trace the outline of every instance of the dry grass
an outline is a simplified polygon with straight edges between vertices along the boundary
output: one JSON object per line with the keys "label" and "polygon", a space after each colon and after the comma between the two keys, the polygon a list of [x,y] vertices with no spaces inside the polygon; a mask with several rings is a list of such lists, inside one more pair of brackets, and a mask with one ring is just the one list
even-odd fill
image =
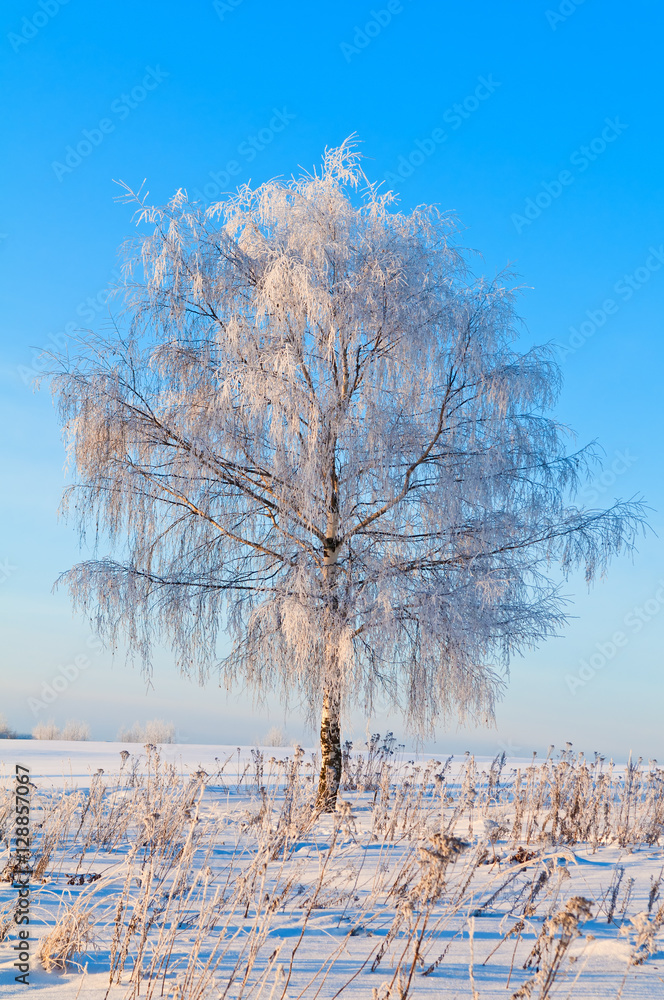
{"label": "dry grass", "polygon": [[37,955],[45,971],[57,970],[63,971],[73,964],[79,964],[75,959],[86,955],[94,945],[93,918],[90,912],[79,905],[66,906],[58,918],[53,928],[41,939]]}
{"label": "dry grass", "polygon": [[[468,996],[548,999],[562,980],[570,996],[584,984],[596,935],[629,950],[628,968],[646,968],[661,946],[664,906],[658,906],[662,872],[644,887],[625,874],[629,852],[660,846],[664,828],[664,771],[637,761],[621,771],[597,757],[591,762],[569,753],[507,772],[503,757],[481,772],[472,757],[463,762],[397,763],[393,745],[370,742],[366,755],[345,754],[344,782],[336,814],[318,815],[314,808],[317,760],[298,749],[283,761],[254,750],[248,761],[233,753],[212,772],[180,773],[149,744],[144,755],[122,756],[115,775],[94,774],[89,791],[68,787],[34,795],[40,824],[37,866],[44,885],[36,894],[48,915],[39,953],[45,969],[62,969],[85,958],[95,946],[112,984],[123,984],[129,1000],[167,996],[188,1000],[280,1000],[348,994],[381,1000],[438,994],[437,988],[463,960]],[[607,872],[592,899],[586,871],[575,864],[581,851]]]}

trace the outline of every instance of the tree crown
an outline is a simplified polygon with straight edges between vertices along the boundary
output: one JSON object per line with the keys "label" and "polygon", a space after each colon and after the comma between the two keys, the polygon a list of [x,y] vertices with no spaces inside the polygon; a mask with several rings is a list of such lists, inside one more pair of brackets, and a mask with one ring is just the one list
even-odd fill
{"label": "tree crown", "polygon": [[169,639],[181,668],[205,674],[216,661],[220,628],[229,631],[234,648],[220,663],[229,684],[241,678],[259,691],[301,692],[312,710],[326,688],[362,701],[369,712],[378,695],[403,709],[410,724],[424,728],[452,709],[490,717],[509,656],[554,633],[565,620],[564,603],[549,571],[554,562],[567,572],[581,565],[589,582],[621,548],[631,548],[643,518],[639,503],[617,503],[608,511],[583,511],[573,500],[597,455],[592,447],[568,456],[565,429],[547,414],[556,399],[561,379],[550,348],[517,351],[514,294],[503,274],[493,282],[472,277],[450,218],[426,205],[406,214],[396,210],[391,196],[366,180],[351,144],[326,152],[320,172],[240,191],[206,210],[189,202],[181,190],[166,207],[151,207],[140,197],[139,220],[148,230],[129,243],[120,324],[108,335],[85,335],[75,356],[61,356],[53,383],[78,480],[65,497],[65,508],[109,538],[117,557],[88,559],[65,575],[74,598],[112,642],[122,635],[148,669],[154,640]]}

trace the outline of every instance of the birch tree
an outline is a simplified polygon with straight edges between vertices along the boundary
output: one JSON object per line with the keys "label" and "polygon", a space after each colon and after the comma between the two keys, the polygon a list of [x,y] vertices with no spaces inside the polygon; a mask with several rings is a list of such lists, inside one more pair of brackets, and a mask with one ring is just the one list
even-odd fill
{"label": "birch tree", "polygon": [[[590,582],[618,552],[632,548],[643,517],[639,503],[617,502],[608,510],[583,510],[573,499],[597,458],[591,448],[568,454],[568,433],[550,415],[561,380],[550,348],[518,351],[514,295],[504,275],[493,281],[473,277],[450,219],[431,206],[398,212],[391,196],[367,180],[352,146],[327,151],[318,172],[239,191],[208,210],[189,203],[182,190],[164,207],[153,207],[137,194],[138,233],[126,247],[121,312],[112,331],[83,335],[75,352],[60,357],[52,380],[76,477],[63,508],[99,539],[95,555],[64,574],[74,600],[110,644],[121,640],[149,672],[154,641],[169,643],[179,667],[205,681],[216,668],[226,684],[247,683],[260,698],[276,691],[321,718],[320,807],[333,808],[341,773],[341,716],[351,700],[370,714],[377,699],[401,712],[410,728],[425,733],[452,713],[490,721],[510,658],[560,629],[566,612],[554,575],[581,567]],[[227,633],[227,656],[220,655],[222,633]]]}

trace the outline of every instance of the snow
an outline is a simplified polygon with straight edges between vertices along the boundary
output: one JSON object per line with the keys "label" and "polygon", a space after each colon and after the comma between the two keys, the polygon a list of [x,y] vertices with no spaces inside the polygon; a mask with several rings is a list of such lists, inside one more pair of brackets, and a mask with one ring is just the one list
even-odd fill
{"label": "snow", "polygon": [[[16,761],[30,767],[32,778],[40,778],[76,781],[78,787],[88,787],[91,778],[100,767],[110,773],[118,771],[120,751],[124,749],[145,756],[143,745],[91,741],[81,742],[25,740],[2,740],[0,744],[0,772],[4,778],[13,770]],[[231,756],[233,763],[237,760],[237,745],[181,744],[167,744],[160,747],[160,755],[163,761],[174,764],[184,775],[202,768],[213,772],[216,768],[215,758],[225,760]],[[282,759],[292,755],[292,747],[261,748],[271,756]],[[243,766],[251,759],[249,747],[240,748],[240,760]]]}
{"label": "snow", "polygon": [[[434,998],[509,997],[536,972],[522,967],[549,918],[561,913],[576,896],[592,901],[592,916],[581,923],[562,960],[550,997],[608,998],[648,1000],[664,994],[664,946],[656,887],[664,865],[661,837],[646,843],[640,832],[639,808],[659,808],[648,792],[660,779],[640,771],[642,798],[630,798],[632,820],[622,846],[611,833],[600,843],[554,843],[545,826],[552,806],[548,799],[535,814],[545,834],[511,840],[516,770],[560,787],[584,765],[570,758],[531,767],[532,760],[508,760],[496,780],[489,778],[492,762],[487,758],[432,761],[427,755],[405,754],[374,762],[373,789],[343,789],[338,813],[312,819],[309,795],[315,783],[316,763],[310,750],[298,755],[292,749],[194,745],[162,746],[156,751],[130,744],[3,741],[0,745],[2,789],[11,789],[16,762],[28,766],[34,786],[31,817],[37,858],[55,836],[43,882],[32,882],[31,932],[43,940],[67,907],[93,914],[95,945],[74,956],[64,971],[46,971],[32,952],[30,989],[43,1000],[156,995],[188,998],[222,997],[237,959],[243,970],[255,951],[244,994],[237,979],[226,995],[230,998],[331,998],[341,989],[345,998],[382,998],[404,948],[411,968],[414,936],[425,910],[429,916],[408,996]],[[125,930],[130,912],[145,922],[147,941],[141,960],[145,977],[137,994],[129,980],[140,934],[131,938],[121,984],[108,989],[116,904],[123,898]],[[214,983],[179,995],[174,988],[199,946],[202,960],[213,951],[219,959]],[[14,982],[15,926],[0,945],[1,996],[19,997],[26,987]],[[468,843],[451,862],[435,860],[448,849],[434,838],[442,827]],[[611,772],[615,817],[624,816],[622,767]],[[17,896],[10,882],[0,881],[0,922]],[[172,966],[162,984],[158,959],[169,940],[173,941]],[[13,797],[4,792],[0,805],[4,831]],[[425,895],[443,871],[439,896],[429,905]],[[288,799],[287,777],[296,763],[299,769]],[[563,788],[561,815],[574,812]],[[101,877],[74,885],[72,874]],[[369,783],[367,761],[354,760]],[[382,948],[386,952],[375,972],[370,968]],[[121,769],[120,750],[132,755]],[[0,861],[0,873],[10,853],[5,849]],[[429,976],[421,974],[443,956]],[[285,984],[293,951],[292,976]]]}

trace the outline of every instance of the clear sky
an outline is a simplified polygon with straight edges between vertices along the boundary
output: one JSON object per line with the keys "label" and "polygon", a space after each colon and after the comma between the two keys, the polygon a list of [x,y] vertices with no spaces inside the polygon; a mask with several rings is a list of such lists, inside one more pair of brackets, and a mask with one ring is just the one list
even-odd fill
{"label": "clear sky", "polygon": [[[138,187],[145,177],[153,200],[164,201],[180,187],[207,200],[245,180],[256,183],[318,163],[322,150],[356,132],[363,141],[366,173],[400,192],[403,208],[430,201],[459,215],[465,245],[483,252],[475,267],[490,274],[511,263],[525,286],[521,306],[529,340],[559,342],[565,381],[558,416],[577,430],[580,443],[597,439],[606,451],[606,473],[587,494],[591,504],[642,493],[651,505],[654,530],[633,561],[622,560],[589,593],[576,578],[567,584],[573,620],[564,635],[515,662],[494,731],[440,730],[432,750],[527,751],[571,740],[576,748],[624,757],[630,751],[663,759],[664,647],[662,300],[664,285],[664,198],[661,46],[664,12],[659,2],[472,0],[457,5],[410,0],[270,4],[264,0],[129,3],[125,0],[5,0],[0,17],[3,141],[0,228],[1,335],[0,646],[0,709],[18,730],[28,732],[38,719],[87,719],[97,739],[113,738],[121,725],[158,716],[174,721],[185,740],[248,743],[276,724],[298,738],[308,738],[297,713],[285,719],[277,706],[254,713],[246,693],[228,697],[212,682],[205,692],[177,676],[164,649],[151,692],[121,658],[89,648],[86,622],[72,617],[66,594],[50,592],[55,578],[78,559],[77,539],[55,515],[63,484],[64,453],[49,397],[26,386],[36,352],[76,328],[102,322],[118,244],[132,231],[131,210],[115,202],[114,178]],[[65,667],[69,674],[48,711],[29,708]],[[400,719],[379,717],[369,727],[401,733]],[[365,721],[354,716],[348,731],[362,739]]]}

